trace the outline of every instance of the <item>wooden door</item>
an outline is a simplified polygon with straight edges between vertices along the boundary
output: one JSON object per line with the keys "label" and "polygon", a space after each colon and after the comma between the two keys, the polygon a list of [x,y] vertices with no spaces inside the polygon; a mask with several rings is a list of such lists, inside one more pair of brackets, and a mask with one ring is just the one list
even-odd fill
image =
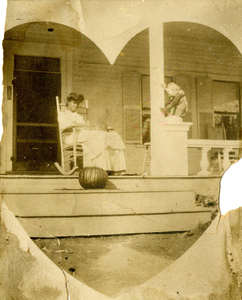
{"label": "wooden door", "polygon": [[14,79],[13,83],[14,89],[14,117],[13,136],[14,140],[13,159],[13,171],[42,171],[40,172],[56,171],[54,163],[57,159],[58,138],[57,115],[55,97],[60,96],[61,90],[61,84],[60,63],[59,59],[53,58],[37,57],[15,56],[15,60]]}

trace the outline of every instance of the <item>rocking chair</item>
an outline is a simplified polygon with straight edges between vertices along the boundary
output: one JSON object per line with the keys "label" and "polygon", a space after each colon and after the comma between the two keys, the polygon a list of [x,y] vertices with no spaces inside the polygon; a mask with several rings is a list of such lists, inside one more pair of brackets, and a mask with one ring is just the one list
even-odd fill
{"label": "rocking chair", "polygon": [[[60,145],[61,161],[61,165],[57,162],[54,163],[56,167],[62,175],[71,175],[79,168],[77,163],[78,157],[82,157],[83,160],[83,148],[81,144],[82,143],[77,143],[76,138],[75,138],[77,134],[75,128],[73,128],[73,142],[70,144],[65,144],[66,134],[61,131],[60,126],[59,128],[59,137]],[[86,120],[87,125],[89,124],[88,119],[88,103],[86,99],[85,102],[85,107],[78,107],[77,112],[82,115],[83,115],[85,122]],[[59,98],[57,95],[56,100],[57,112],[57,116],[59,116],[59,113],[65,111],[66,109],[66,104],[64,103],[59,103]]]}

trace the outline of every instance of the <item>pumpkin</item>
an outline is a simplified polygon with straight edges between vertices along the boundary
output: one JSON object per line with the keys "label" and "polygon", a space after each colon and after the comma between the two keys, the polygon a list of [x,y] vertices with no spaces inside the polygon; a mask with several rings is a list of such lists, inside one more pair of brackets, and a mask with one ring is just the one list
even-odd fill
{"label": "pumpkin", "polygon": [[108,179],[108,175],[106,171],[101,168],[97,167],[85,167],[80,171],[79,176],[79,182],[81,186],[85,189],[101,189],[105,187],[107,183]]}

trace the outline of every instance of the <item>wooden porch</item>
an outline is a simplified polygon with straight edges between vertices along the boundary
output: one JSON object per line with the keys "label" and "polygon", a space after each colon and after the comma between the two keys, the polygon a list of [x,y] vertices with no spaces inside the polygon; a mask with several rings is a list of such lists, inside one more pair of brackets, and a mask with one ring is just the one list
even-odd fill
{"label": "wooden porch", "polygon": [[0,175],[1,183],[2,199],[8,207],[15,215],[30,237],[85,236],[148,233],[185,231],[192,230],[200,224],[209,221],[211,217],[211,210],[195,205],[195,193],[206,195],[218,195],[219,189],[220,176],[198,177],[200,176],[160,177],[123,176],[118,177],[110,176],[106,188],[102,190],[85,190],[80,187],[78,180],[78,173],[71,176],[47,175]]}

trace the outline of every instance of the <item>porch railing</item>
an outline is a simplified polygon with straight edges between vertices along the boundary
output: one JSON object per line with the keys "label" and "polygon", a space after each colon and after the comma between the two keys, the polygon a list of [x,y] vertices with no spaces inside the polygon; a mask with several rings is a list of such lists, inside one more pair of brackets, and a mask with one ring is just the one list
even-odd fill
{"label": "porch railing", "polygon": [[201,170],[196,175],[204,176],[208,176],[212,174],[211,155],[212,151],[217,154],[218,172],[220,174],[227,170],[233,161],[237,159],[242,148],[242,141],[238,140],[237,141],[227,140],[214,140],[192,139],[188,139],[188,148],[196,148],[201,150],[201,155],[200,166]]}

